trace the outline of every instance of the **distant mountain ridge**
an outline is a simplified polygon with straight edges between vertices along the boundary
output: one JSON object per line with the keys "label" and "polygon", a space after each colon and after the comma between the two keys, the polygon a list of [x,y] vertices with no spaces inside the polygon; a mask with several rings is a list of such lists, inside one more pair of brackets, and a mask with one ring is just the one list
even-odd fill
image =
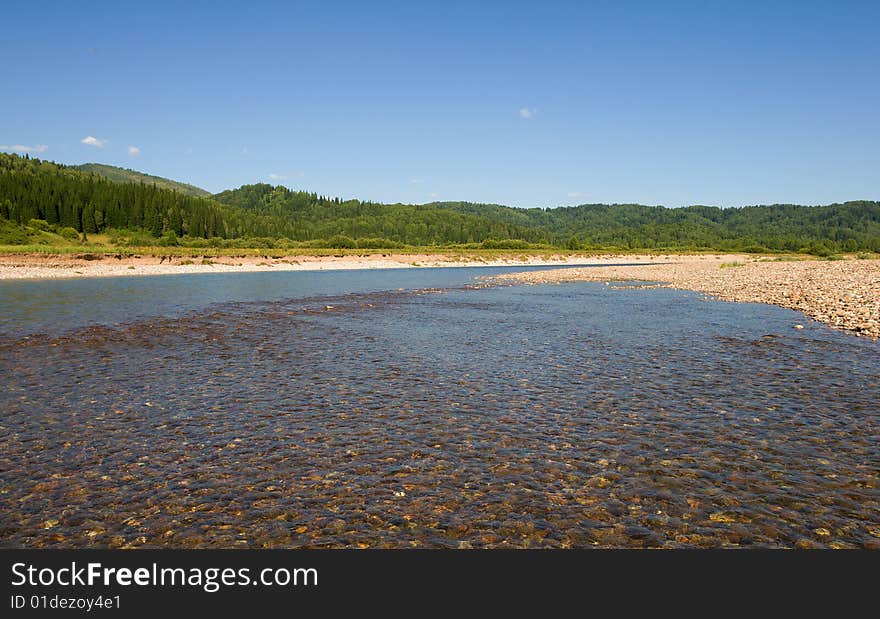
{"label": "distant mountain ridge", "polygon": [[105,164],[93,163],[87,163],[71,167],[79,170],[96,174],[114,182],[125,183],[141,183],[151,184],[163,189],[168,189],[196,197],[209,197],[212,193],[199,187],[186,183],[148,174],[133,170]]}

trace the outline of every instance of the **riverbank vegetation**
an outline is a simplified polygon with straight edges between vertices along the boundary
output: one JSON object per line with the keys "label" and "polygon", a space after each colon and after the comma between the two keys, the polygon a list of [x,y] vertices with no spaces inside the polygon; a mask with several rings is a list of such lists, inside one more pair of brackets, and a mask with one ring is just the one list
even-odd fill
{"label": "riverbank vegetation", "polygon": [[419,251],[625,252],[807,253],[828,258],[844,252],[871,255],[880,251],[880,202],[861,201],[823,206],[775,205],[725,209],[705,206],[677,208],[625,204],[526,209],[462,202],[438,202],[422,205],[377,203],[328,197],[267,184],[248,185],[211,195],[197,187],[110,166],[91,164],[76,167],[0,153],[0,251],[81,251],[173,253],[198,255],[227,254],[245,250],[286,254],[319,251]]}

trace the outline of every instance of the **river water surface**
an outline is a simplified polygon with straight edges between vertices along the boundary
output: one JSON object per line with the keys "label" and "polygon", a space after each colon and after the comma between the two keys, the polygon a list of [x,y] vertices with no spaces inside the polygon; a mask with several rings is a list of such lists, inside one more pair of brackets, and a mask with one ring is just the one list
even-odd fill
{"label": "river water surface", "polygon": [[780,547],[880,547],[880,344],[826,328],[793,311],[771,306],[710,301],[690,292],[586,283],[540,286],[486,286],[473,279],[502,269],[445,269],[262,273],[0,282],[0,545],[8,547]]}

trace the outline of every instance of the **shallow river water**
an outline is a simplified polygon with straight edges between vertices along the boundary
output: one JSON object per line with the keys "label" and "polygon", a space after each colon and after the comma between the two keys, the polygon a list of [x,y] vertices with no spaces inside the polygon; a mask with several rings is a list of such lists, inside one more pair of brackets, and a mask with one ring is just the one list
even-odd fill
{"label": "shallow river water", "polygon": [[837,332],[780,307],[704,300],[698,293],[586,283],[542,286],[484,286],[473,279],[502,269],[414,269],[381,271],[201,275],[0,283],[0,545],[7,547],[719,547],[880,547],[880,343]]}

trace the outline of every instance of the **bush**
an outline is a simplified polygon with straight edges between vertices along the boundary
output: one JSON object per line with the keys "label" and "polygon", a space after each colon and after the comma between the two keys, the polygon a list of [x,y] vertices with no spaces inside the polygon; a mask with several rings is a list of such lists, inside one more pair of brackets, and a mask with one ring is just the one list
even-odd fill
{"label": "bush", "polygon": [[808,253],[815,256],[820,257],[827,257],[833,255],[835,252],[830,248],[823,244],[813,243],[808,247],[804,253]]}
{"label": "bush", "polygon": [[202,238],[196,238],[185,236],[180,240],[180,244],[186,247],[195,248],[205,248],[209,247],[209,240]]}
{"label": "bush", "polygon": [[25,230],[20,226],[8,221],[0,219],[0,244],[7,245],[23,245],[28,244],[30,240]]}
{"label": "bush", "polygon": [[359,238],[356,242],[357,247],[363,249],[373,249],[396,248],[400,248],[405,247],[403,243],[385,238]]}
{"label": "bush", "polygon": [[75,229],[71,227],[64,227],[58,231],[58,234],[67,240],[74,241],[80,241],[80,237],[79,232]]}
{"label": "bush", "polygon": [[39,219],[30,219],[27,224],[28,227],[41,231],[49,231],[50,227],[49,223],[45,220]]}
{"label": "bush", "polygon": [[505,239],[501,240],[487,239],[482,242],[481,247],[484,249],[529,249],[530,245],[528,242],[520,239]]}
{"label": "bush", "polygon": [[157,243],[155,237],[146,232],[140,231],[134,231],[129,234],[126,243],[128,246],[143,247],[153,246]]}
{"label": "bush", "polygon": [[357,242],[351,237],[344,235],[336,235],[328,239],[318,239],[311,242],[310,245],[314,247],[323,248],[350,249],[354,249],[358,248]]}
{"label": "bush", "polygon": [[166,247],[179,246],[180,243],[176,234],[174,231],[169,231],[159,240],[158,245]]}

